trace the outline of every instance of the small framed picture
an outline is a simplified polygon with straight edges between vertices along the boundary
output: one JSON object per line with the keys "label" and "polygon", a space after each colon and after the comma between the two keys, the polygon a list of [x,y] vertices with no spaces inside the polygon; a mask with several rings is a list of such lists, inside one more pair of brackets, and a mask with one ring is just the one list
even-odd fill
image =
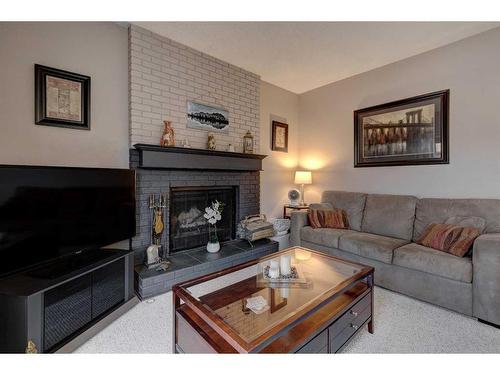
{"label": "small framed picture", "polygon": [[35,64],[35,124],[42,125],[71,128],[76,129],[90,130],[90,77],[79,74]]}
{"label": "small framed picture", "polygon": [[276,121],[272,121],[272,140],[271,149],[274,151],[288,152],[288,124]]}

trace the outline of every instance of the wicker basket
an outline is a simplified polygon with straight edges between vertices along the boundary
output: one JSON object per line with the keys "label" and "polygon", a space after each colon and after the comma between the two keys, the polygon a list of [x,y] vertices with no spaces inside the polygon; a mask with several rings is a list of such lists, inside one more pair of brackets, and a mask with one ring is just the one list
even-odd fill
{"label": "wicker basket", "polygon": [[290,219],[276,218],[275,218],[271,220],[271,221],[277,234],[277,235],[286,233],[289,231],[291,222]]}
{"label": "wicker basket", "polygon": [[238,224],[237,233],[237,237],[241,239],[245,239],[251,243],[252,242],[264,238],[268,238],[274,236],[275,234],[274,226],[269,222],[266,221],[266,216],[261,214],[259,215],[252,215],[248,216]]}

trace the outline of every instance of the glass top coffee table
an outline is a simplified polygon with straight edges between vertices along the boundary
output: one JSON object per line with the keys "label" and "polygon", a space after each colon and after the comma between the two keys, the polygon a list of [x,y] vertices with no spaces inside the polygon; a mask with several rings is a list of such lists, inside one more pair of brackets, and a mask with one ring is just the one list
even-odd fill
{"label": "glass top coffee table", "polygon": [[[264,352],[270,353],[309,352],[338,352],[362,326],[368,324],[369,331],[373,333],[373,268],[344,260],[316,251],[300,247],[293,247],[271,255],[173,286],[174,304],[174,338],[176,352],[193,353],[241,353]],[[283,280],[269,277],[269,267],[290,258],[294,277]],[[252,305],[256,301],[261,304]]]}

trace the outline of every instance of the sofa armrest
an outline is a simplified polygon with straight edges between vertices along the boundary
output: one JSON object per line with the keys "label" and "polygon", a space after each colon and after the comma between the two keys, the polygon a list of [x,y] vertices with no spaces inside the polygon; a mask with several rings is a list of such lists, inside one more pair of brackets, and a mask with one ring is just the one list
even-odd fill
{"label": "sofa armrest", "polygon": [[301,241],[300,238],[300,232],[301,228],[308,225],[308,212],[304,211],[295,211],[291,213],[290,239],[291,246],[300,246]]}
{"label": "sofa armrest", "polygon": [[500,326],[500,233],[486,234],[480,236],[475,240],[473,248],[473,315],[476,317]]}

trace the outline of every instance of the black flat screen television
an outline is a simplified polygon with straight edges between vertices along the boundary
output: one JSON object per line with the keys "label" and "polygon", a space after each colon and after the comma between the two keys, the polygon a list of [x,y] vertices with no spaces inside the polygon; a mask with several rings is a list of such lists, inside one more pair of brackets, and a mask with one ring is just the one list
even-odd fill
{"label": "black flat screen television", "polygon": [[13,166],[0,166],[0,277],[61,257],[109,245],[133,237],[135,233],[135,171],[123,169],[72,168],[64,167]]}

